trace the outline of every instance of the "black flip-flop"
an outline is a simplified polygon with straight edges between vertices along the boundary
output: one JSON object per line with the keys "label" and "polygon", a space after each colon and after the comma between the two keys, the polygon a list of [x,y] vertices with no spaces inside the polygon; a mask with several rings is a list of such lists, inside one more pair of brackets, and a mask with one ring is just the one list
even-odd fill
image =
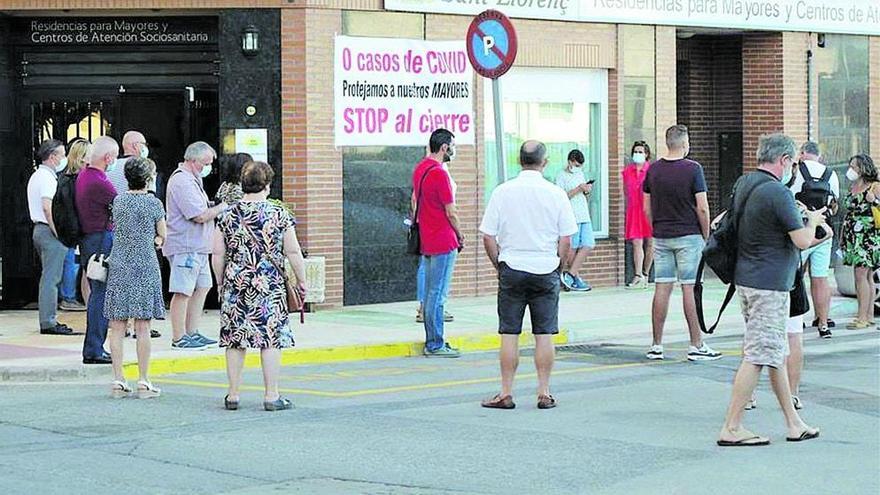
{"label": "black flip-flop", "polygon": [[804,430],[799,437],[786,437],[786,441],[791,442],[799,442],[816,438],[820,435],[820,431],[818,430],[811,432]]}
{"label": "black flip-flop", "polygon": [[719,440],[716,442],[719,447],[740,447],[763,446],[770,445],[770,440],[756,435],[754,436],[733,441],[725,440]]}

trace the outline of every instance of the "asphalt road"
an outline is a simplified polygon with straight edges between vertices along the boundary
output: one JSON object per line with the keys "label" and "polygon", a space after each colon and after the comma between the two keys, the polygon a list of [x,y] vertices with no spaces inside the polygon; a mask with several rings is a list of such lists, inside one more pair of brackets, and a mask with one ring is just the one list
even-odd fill
{"label": "asphalt road", "polygon": [[296,404],[295,410],[270,413],[262,411],[260,370],[246,369],[246,389],[239,412],[222,409],[225,374],[213,372],[157,378],[165,396],[151,401],[109,399],[107,385],[59,384],[0,386],[0,492],[7,494],[293,493],[298,494],[659,494],[681,493],[880,494],[880,331],[840,332],[830,342],[807,336],[807,367],[801,394],[806,421],[822,430],[821,438],[801,444],[786,443],[781,413],[764,374],[758,393],[758,409],[747,413],[747,427],[773,438],[770,447],[723,449],[714,444],[729,397],[731,379],[739,360],[737,338],[715,338],[712,346],[730,352],[722,361],[695,364],[683,361],[683,347],[667,346],[667,362],[645,362],[642,347],[600,346],[560,350],[553,384],[560,407],[547,411],[536,410],[532,358],[523,356],[514,411],[480,409],[479,400],[497,391],[497,364],[494,354],[472,354],[457,360],[405,359],[285,368],[281,387]]}

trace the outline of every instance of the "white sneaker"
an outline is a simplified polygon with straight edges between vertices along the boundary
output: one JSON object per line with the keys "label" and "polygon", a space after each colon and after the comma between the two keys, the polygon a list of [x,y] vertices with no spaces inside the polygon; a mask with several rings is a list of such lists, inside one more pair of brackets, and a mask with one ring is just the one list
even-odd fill
{"label": "white sneaker", "polygon": [[687,357],[688,361],[712,361],[720,359],[723,355],[721,353],[713,350],[706,344],[704,343],[698,348],[694,346],[689,346]]}
{"label": "white sneaker", "polygon": [[650,349],[646,354],[646,358],[650,360],[663,360],[664,358],[663,349],[663,345],[652,345]]}

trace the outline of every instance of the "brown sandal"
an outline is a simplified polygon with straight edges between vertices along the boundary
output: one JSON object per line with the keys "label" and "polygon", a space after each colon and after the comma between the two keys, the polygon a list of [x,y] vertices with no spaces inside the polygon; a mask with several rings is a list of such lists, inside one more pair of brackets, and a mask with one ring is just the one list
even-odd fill
{"label": "brown sandal", "polygon": [[481,406],[485,408],[502,409],[514,409],[516,406],[512,398],[513,397],[509,395],[502,397],[499,393],[490,399],[485,400],[481,402]]}
{"label": "brown sandal", "polygon": [[556,407],[557,403],[555,398],[551,395],[543,395],[538,397],[537,405],[538,409],[551,409]]}

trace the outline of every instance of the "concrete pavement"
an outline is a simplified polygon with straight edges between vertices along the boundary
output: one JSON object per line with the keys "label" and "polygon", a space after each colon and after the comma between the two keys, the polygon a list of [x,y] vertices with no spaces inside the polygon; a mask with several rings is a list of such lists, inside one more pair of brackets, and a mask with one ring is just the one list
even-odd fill
{"label": "concrete pavement", "polygon": [[406,495],[471,494],[747,494],[872,494],[880,492],[880,387],[878,331],[861,330],[821,341],[814,332],[806,335],[807,365],[801,394],[804,419],[822,430],[820,438],[799,444],[785,442],[783,419],[764,375],[758,390],[758,409],[747,413],[746,426],[773,439],[770,447],[722,449],[714,445],[726,407],[740,343],[736,335],[721,335],[712,342],[728,356],[717,362],[691,363],[682,360],[684,345],[668,345],[674,358],[659,363],[644,360],[644,343],[561,347],[552,385],[560,407],[546,412],[535,409],[534,369],[525,351],[515,389],[515,411],[482,410],[478,402],[498,390],[497,363],[495,353],[471,353],[458,360],[394,359],[284,367],[281,383],[283,394],[295,400],[296,410],[271,413],[261,410],[262,386],[259,370],[246,370],[240,411],[222,410],[225,376],[220,370],[156,378],[165,395],[149,401],[109,399],[107,384],[0,384],[0,483],[4,493],[77,494],[260,494],[264,493]]}

